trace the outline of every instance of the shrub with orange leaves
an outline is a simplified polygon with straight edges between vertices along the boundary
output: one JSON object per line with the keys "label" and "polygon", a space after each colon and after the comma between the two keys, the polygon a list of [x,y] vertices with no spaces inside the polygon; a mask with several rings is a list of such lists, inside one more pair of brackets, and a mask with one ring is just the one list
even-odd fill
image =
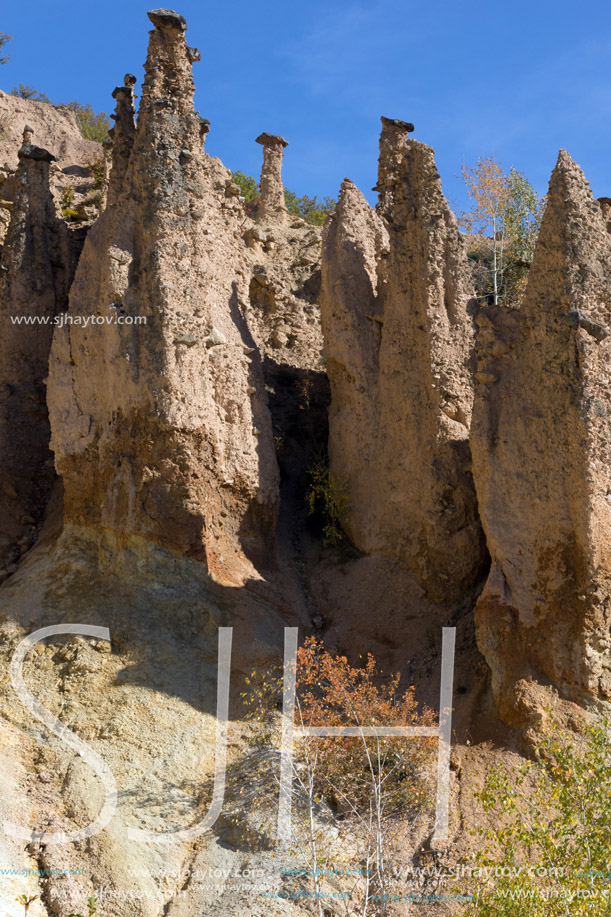
{"label": "shrub with orange leaves", "polygon": [[[302,726],[355,726],[359,727],[435,725],[435,717],[429,709],[419,713],[412,686],[400,689],[400,673],[385,678],[380,674],[374,656],[369,652],[360,667],[351,666],[345,656],[335,656],[326,651],[314,638],[308,638],[298,652],[297,686],[298,712]],[[306,740],[318,745],[318,776],[320,788],[340,809],[361,812],[370,808],[372,795],[372,776],[383,781],[383,800],[386,814],[406,816],[425,805],[428,785],[426,765],[436,741],[429,738],[411,738],[360,735],[355,737],[311,737]]]}
{"label": "shrub with orange leaves", "polygon": [[[296,748],[296,755],[315,762],[315,782],[317,795],[327,800],[337,816],[360,815],[370,810],[376,784],[381,790],[383,806],[387,817],[410,817],[427,805],[432,784],[428,765],[436,745],[435,738],[380,736],[331,737],[310,735],[303,738]],[[346,657],[328,652],[320,641],[310,636],[298,650],[296,680],[296,727],[326,727],[424,726],[436,725],[436,717],[429,708],[418,709],[413,686],[402,687],[399,672],[387,678],[379,671],[375,658],[369,652],[358,667],[351,665]],[[257,722],[256,740],[259,744],[274,743],[278,712],[282,707],[283,672],[267,672],[263,679],[258,679],[255,672],[247,680],[248,691],[243,694],[249,717]]]}

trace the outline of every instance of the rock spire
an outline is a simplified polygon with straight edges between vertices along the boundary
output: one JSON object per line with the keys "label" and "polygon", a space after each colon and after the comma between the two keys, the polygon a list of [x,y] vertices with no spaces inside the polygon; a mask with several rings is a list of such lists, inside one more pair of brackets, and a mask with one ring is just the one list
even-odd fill
{"label": "rock spire", "polygon": [[550,181],[548,200],[521,309],[483,308],[478,318],[478,379],[472,431],[473,463],[481,514],[492,558],[492,570],[476,610],[478,643],[492,670],[494,690],[502,717],[522,726],[537,712],[536,685],[553,683],[563,696],[579,701],[588,695],[611,699],[610,615],[611,611],[611,397],[609,393],[611,357],[611,237],[600,205],[594,198],[581,170],[562,150]]}
{"label": "rock spire", "polygon": [[[202,151],[200,120],[193,107],[192,61],[197,57],[185,43],[185,19],[171,10],[154,10],[148,16],[153,21],[138,121],[116,206],[106,208],[89,235],[71,293],[68,324],[55,334],[50,369],[49,398],[56,465],[65,482],[67,523],[100,527],[120,535],[140,536],[207,562],[209,571],[222,582],[235,584],[255,575],[254,565],[268,556],[275,525],[278,497],[278,476],[269,415],[259,360],[237,306],[245,296],[238,217],[216,189],[230,182],[230,172]],[[120,92],[116,126],[122,148],[130,129],[128,93]]]}
{"label": "rock spire", "polygon": [[289,143],[280,136],[263,133],[256,138],[256,142],[263,146],[263,162],[260,181],[260,199],[257,213],[257,217],[260,222],[266,221],[281,222],[285,219],[287,214],[282,177],[282,165],[284,150]]}
{"label": "rock spire", "polygon": [[430,595],[438,601],[455,601],[479,578],[486,556],[471,476],[468,437],[472,398],[470,361],[473,343],[473,327],[469,311],[472,289],[463,242],[454,217],[443,195],[432,148],[407,139],[408,123],[383,119],[378,187],[381,195],[378,214],[374,213],[351,182],[344,182],[338,208],[324,232],[321,307],[332,399],[329,445],[332,470],[349,485],[352,510],[346,528],[355,545],[365,552],[385,555],[409,567]]}

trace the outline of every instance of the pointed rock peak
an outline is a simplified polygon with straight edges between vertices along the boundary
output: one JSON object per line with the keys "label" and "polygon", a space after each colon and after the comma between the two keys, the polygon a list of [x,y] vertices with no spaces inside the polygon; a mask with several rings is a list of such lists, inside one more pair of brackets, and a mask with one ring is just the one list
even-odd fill
{"label": "pointed rock peak", "polygon": [[150,20],[157,29],[171,28],[186,32],[187,26],[186,19],[181,15],[175,11],[162,8],[149,11],[147,14]]}
{"label": "pointed rock peak", "polygon": [[600,203],[596,200],[582,170],[565,151],[561,150],[550,179],[547,201],[535,249],[522,309],[524,313],[532,313],[538,320],[549,313],[552,317],[576,310],[599,322],[608,323],[608,307],[602,304],[608,302],[608,290],[604,281],[611,256],[611,237],[607,229],[606,217]]}
{"label": "pointed rock peak", "polygon": [[428,211],[433,200],[445,209],[449,209],[442,190],[441,179],[436,166],[434,149],[428,145],[408,138],[406,133],[395,128],[385,130],[384,127],[380,139],[380,150],[378,183],[374,189],[380,193],[376,211],[390,223],[398,219],[398,228],[402,226],[403,217],[397,217],[398,210],[405,205],[410,210],[416,201],[420,201]]}
{"label": "pointed rock peak", "polygon": [[[378,216],[358,187],[351,180],[346,178],[342,182],[337,204],[333,213],[327,221],[323,230],[323,239],[332,244],[332,240],[337,233],[348,238],[359,239],[367,248],[371,242],[373,252],[378,247],[383,246],[381,242],[383,228]],[[375,264],[375,254],[370,254],[371,265]],[[334,254],[328,250],[328,257],[333,258]]]}
{"label": "pointed rock peak", "polygon": [[573,160],[567,151],[560,149],[557,162],[550,178],[548,200],[546,212],[551,208],[559,207],[563,209],[572,206],[585,204],[595,208],[595,203],[591,189],[580,166]]}
{"label": "pointed rock peak", "polygon": [[[380,251],[387,248],[388,236],[381,220],[358,187],[349,179],[344,179],[335,210],[326,222],[323,231],[323,276],[328,279],[332,277],[344,286],[343,294],[348,301],[354,291],[344,277],[344,272],[353,273],[355,278],[358,274],[369,292],[359,305],[355,302],[349,311],[362,311],[363,303],[367,302],[370,313],[373,307],[369,301],[377,285],[376,272],[376,260]],[[335,297],[327,283],[328,294],[327,299],[330,303]]]}
{"label": "pointed rock peak", "polygon": [[348,178],[344,178],[340,187],[340,194],[338,200],[338,208],[350,196],[355,193],[361,197],[361,193],[355,184]]}
{"label": "pointed rock peak", "polygon": [[131,74],[126,74],[124,78],[124,85],[115,88],[112,95],[116,102],[115,112],[111,116],[115,123],[109,132],[112,141],[110,153],[112,165],[110,173],[110,181],[108,189],[108,200],[113,204],[121,189],[125,173],[127,169],[136,131],[134,96],[134,88],[136,78]]}
{"label": "pointed rock peak", "polygon": [[568,151],[560,148],[557,161],[556,168],[579,168],[574,161],[568,152]]}
{"label": "pointed rock peak", "polygon": [[336,211],[339,212],[358,206],[363,207],[370,211],[372,210],[364,195],[354,183],[350,179],[346,178],[341,185]]}
{"label": "pointed rock peak", "polygon": [[[116,101],[115,113],[111,115],[111,119],[116,122],[115,127],[110,129],[109,134],[113,137],[122,132],[122,129],[128,129],[131,133],[135,127],[135,115],[133,83],[124,82],[124,85],[116,87],[112,92],[112,96]],[[132,76],[128,74],[125,79],[130,76]],[[119,130],[115,130],[118,126]]]}

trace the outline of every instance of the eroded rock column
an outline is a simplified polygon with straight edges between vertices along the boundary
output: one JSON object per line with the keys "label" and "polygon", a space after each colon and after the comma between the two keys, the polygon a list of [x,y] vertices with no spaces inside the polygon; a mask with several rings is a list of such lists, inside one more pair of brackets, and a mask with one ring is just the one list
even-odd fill
{"label": "eroded rock column", "polygon": [[351,511],[345,525],[347,533],[356,545],[368,551],[369,539],[367,534],[372,517],[378,513],[371,472],[377,453],[378,419],[379,357],[383,318],[378,276],[379,262],[382,254],[388,255],[388,234],[383,222],[358,189],[348,178],[342,184],[336,211],[323,230],[321,314],[326,366],[331,388],[331,403],[329,409],[329,451],[331,468],[340,481],[349,483]]}
{"label": "eroded rock column", "polygon": [[256,142],[263,145],[263,162],[260,181],[260,199],[257,211],[257,221],[283,222],[286,218],[287,214],[282,177],[282,165],[284,150],[289,143],[280,136],[263,133],[256,138]]}
{"label": "eroded rock column", "polygon": [[403,160],[406,155],[408,147],[408,134],[414,131],[414,124],[397,119],[392,119],[381,116],[382,127],[379,144],[380,152],[377,183],[374,189],[378,192],[378,202],[376,206],[376,211],[387,220],[392,220],[395,195],[395,189]]}
{"label": "eroded rock column", "polygon": [[204,561],[220,581],[235,584],[257,574],[253,566],[269,557],[278,507],[278,472],[260,363],[240,314],[237,302],[248,294],[240,288],[242,250],[238,221],[214,189],[229,180],[230,172],[202,151],[200,120],[194,110],[191,65],[196,56],[185,44],[185,19],[173,11],[157,10],[148,14],[153,23],[140,109],[129,161],[116,204],[107,208],[91,231],[70,296],[69,324],[55,335],[51,362],[49,394],[56,465],[65,482],[68,523],[103,528],[120,535],[138,535]]}
{"label": "eroded rock column", "polygon": [[610,618],[611,614],[611,274],[611,237],[600,205],[594,198],[581,170],[563,150],[550,180],[548,201],[522,307],[518,310],[485,308],[478,318],[478,378],[472,433],[474,471],[482,518],[492,558],[492,570],[476,610],[478,644],[492,669],[494,693],[504,720],[517,726],[532,722],[546,702],[540,686],[553,684],[563,696],[576,700],[591,697],[611,698]]}
{"label": "eroded rock column", "polygon": [[111,116],[115,123],[109,132],[112,141],[111,154],[111,167],[107,197],[106,206],[114,206],[120,193],[128,166],[136,132],[134,98],[134,86],[137,78],[131,74],[126,74],[124,78],[124,85],[115,88],[112,95],[116,102],[115,112]]}
{"label": "eroded rock column", "polygon": [[45,387],[54,323],[65,309],[76,256],[71,250],[68,228],[57,216],[50,188],[50,166],[56,157],[32,143],[32,130],[26,127],[16,175],[16,193],[0,265],[0,567],[15,560],[31,545],[37,524],[41,521],[55,475],[49,445],[50,434]]}
{"label": "eroded rock column", "polygon": [[432,148],[407,139],[411,124],[383,118],[379,169],[380,211],[375,215],[351,183],[344,183],[339,208],[325,229],[323,248],[323,284],[321,302],[326,351],[333,395],[330,424],[330,466],[350,486],[351,514],[346,529],[356,545],[365,552],[385,555],[409,567],[434,600],[453,602],[481,576],[486,556],[471,474],[468,435],[473,394],[470,363],[473,345],[473,325],[469,313],[472,291],[467,259],[456,221],[443,196]]}

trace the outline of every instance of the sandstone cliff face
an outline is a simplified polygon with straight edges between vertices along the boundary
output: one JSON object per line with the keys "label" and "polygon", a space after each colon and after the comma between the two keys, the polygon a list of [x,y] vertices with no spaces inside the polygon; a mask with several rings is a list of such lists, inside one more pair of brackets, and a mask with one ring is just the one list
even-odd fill
{"label": "sandstone cliff face", "polygon": [[[87,165],[88,161],[95,160],[103,154],[101,144],[83,139],[74,112],[65,107],[23,99],[0,91],[0,244],[2,244],[8,225],[10,212],[16,192],[16,181],[15,170],[18,164],[18,151],[24,129],[32,130],[38,144],[48,150],[54,157],[49,173],[50,187],[58,204],[64,188],[70,187],[75,206],[88,201],[96,190]],[[83,219],[95,218],[95,208],[90,208],[90,212],[83,215]]]}
{"label": "sandstone cliff face", "polygon": [[35,136],[56,158],[60,169],[72,166],[76,163],[83,163],[90,156],[98,155],[100,151],[100,144],[83,138],[74,112],[65,107],[20,98],[6,93],[0,90],[0,162],[7,165],[12,169],[17,168],[19,143],[25,126],[31,127]]}
{"label": "sandstone cliff face", "polygon": [[66,521],[82,525],[100,526],[119,534],[140,535],[207,562],[211,572],[223,582],[240,582],[254,571],[248,558],[260,559],[273,537],[278,497],[278,474],[259,360],[237,305],[247,294],[247,280],[241,262],[243,247],[239,234],[239,203],[221,191],[230,181],[230,172],[203,152],[200,120],[193,109],[192,52],[184,42],[185,19],[166,10],[149,13],[153,23],[138,123],[121,191],[109,189],[109,204],[89,235],[70,296],[69,324],[56,332],[51,358],[49,392],[53,451],[66,488]]}
{"label": "sandstone cliff face", "polygon": [[471,476],[468,439],[472,394],[470,366],[473,334],[468,308],[472,293],[463,244],[455,220],[443,196],[431,148],[407,139],[408,124],[383,118],[379,181],[381,216],[375,216],[351,183],[344,183],[340,205],[324,235],[321,307],[332,398],[329,447],[331,467],[351,488],[351,516],[346,528],[355,545],[367,553],[382,554],[408,566],[434,600],[454,601],[478,578],[486,558]]}
{"label": "sandstone cliff face", "polygon": [[0,265],[0,566],[8,562],[10,572],[12,562],[31,546],[54,479],[53,462],[49,447],[50,435],[45,388],[54,322],[67,307],[68,295],[83,237],[70,232],[64,221],[57,217],[49,183],[50,168],[54,158],[49,152],[31,143],[32,132],[26,130],[19,154],[14,205]]}
{"label": "sandstone cliff face", "polygon": [[546,684],[551,681],[565,697],[578,699],[586,695],[611,698],[609,619],[611,563],[608,547],[611,539],[610,333],[611,323],[611,240],[604,216],[579,167],[562,150],[550,182],[548,202],[521,310],[485,308],[478,318],[478,380],[472,430],[474,471],[482,518],[492,558],[492,570],[476,611],[478,643],[492,670],[494,690],[502,716],[510,723],[524,724],[534,712],[531,679]]}
{"label": "sandstone cliff face", "polygon": [[250,278],[247,299],[239,304],[267,365],[274,364],[323,372],[322,349],[323,345],[319,310],[321,229],[307,223],[299,217],[292,217],[288,223],[270,221],[247,228],[244,237],[246,244],[244,256]]}

